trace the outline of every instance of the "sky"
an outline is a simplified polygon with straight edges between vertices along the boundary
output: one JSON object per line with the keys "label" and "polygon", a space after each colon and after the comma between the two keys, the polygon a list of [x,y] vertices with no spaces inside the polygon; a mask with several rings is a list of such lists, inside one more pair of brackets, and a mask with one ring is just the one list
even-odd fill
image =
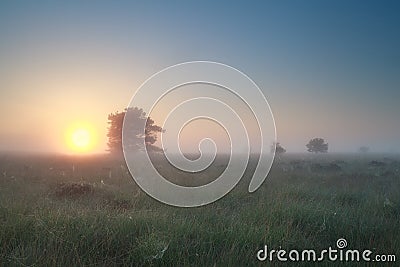
{"label": "sky", "polygon": [[312,137],[321,137],[328,141],[330,152],[355,152],[361,146],[368,146],[374,152],[400,152],[400,125],[399,121],[400,77],[400,3],[394,1],[219,1],[119,1],[0,1],[0,150],[8,150],[67,153],[73,150],[70,145],[71,133],[78,127],[90,130],[93,145],[89,152],[102,152],[106,149],[107,115],[125,108],[140,85],[153,74],[174,64],[196,60],[214,61],[230,65],[247,74],[261,89],[268,101],[275,119],[278,141],[290,152],[305,152],[305,145]]}

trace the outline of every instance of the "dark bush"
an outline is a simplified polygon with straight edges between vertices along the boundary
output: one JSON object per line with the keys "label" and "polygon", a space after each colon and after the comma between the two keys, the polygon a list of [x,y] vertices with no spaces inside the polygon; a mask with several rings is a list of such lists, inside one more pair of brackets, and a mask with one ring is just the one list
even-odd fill
{"label": "dark bush", "polygon": [[93,187],[91,184],[85,183],[61,183],[56,186],[54,192],[57,197],[77,197],[93,193]]}

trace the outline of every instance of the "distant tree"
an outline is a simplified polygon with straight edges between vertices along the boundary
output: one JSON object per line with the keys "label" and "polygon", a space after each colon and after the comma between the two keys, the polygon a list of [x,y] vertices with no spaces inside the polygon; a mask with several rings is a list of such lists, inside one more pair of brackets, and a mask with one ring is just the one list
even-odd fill
{"label": "distant tree", "polygon": [[[136,107],[130,107],[121,112],[112,113],[108,115],[108,122],[109,126],[107,135],[108,139],[108,151],[114,154],[122,154],[122,129],[125,117],[128,113],[129,120],[124,123],[128,134],[126,137],[125,148],[132,151],[137,151],[144,148],[143,145],[143,140],[147,150],[153,151],[161,151],[161,149],[153,144],[157,141],[157,133],[164,131],[160,126],[154,124],[154,121],[150,117],[146,117],[146,113],[143,110]],[[145,133],[143,136],[143,128],[145,125]]]}
{"label": "distant tree", "polygon": [[320,138],[313,138],[315,139],[311,139],[307,145],[306,143],[307,150],[308,152],[319,153],[326,153],[328,150],[328,143],[325,143],[324,139]]}
{"label": "distant tree", "polygon": [[365,153],[369,152],[369,147],[363,146],[359,148],[359,152],[361,153]]}
{"label": "distant tree", "polygon": [[273,143],[271,146],[271,152],[274,152],[274,148],[275,149],[275,153],[278,154],[282,154],[286,152],[286,149],[285,149],[281,146],[279,142],[275,142],[277,143]]}

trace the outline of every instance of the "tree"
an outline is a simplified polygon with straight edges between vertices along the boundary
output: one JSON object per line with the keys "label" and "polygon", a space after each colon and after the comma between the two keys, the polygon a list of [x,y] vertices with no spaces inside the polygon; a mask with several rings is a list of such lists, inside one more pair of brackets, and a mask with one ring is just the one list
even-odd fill
{"label": "tree", "polygon": [[[150,117],[146,117],[146,113],[142,109],[130,107],[121,112],[112,113],[108,115],[108,122],[109,126],[107,135],[108,139],[108,151],[114,154],[122,154],[122,127],[124,126],[128,134],[124,137],[125,141],[125,149],[132,151],[136,151],[144,149],[143,143],[145,145],[147,150],[154,151],[161,151],[161,149],[153,144],[157,141],[157,133],[165,131],[159,126],[154,124],[154,122]],[[128,120],[124,121],[125,116],[128,116]],[[143,127],[145,131],[143,136]]]}
{"label": "tree", "polygon": [[368,152],[369,151],[369,147],[363,146],[359,148],[359,152],[361,153],[365,153],[364,154]]}
{"label": "tree", "polygon": [[285,149],[281,146],[279,142],[275,142],[277,143],[273,143],[271,146],[271,152],[273,152],[275,148],[275,153],[278,154],[282,154],[286,152],[286,149]]}
{"label": "tree", "polygon": [[307,151],[310,152],[317,153],[321,152],[322,153],[326,153],[328,150],[328,143],[325,143],[324,139],[320,138],[313,138],[315,139],[311,139],[307,145],[306,143]]}

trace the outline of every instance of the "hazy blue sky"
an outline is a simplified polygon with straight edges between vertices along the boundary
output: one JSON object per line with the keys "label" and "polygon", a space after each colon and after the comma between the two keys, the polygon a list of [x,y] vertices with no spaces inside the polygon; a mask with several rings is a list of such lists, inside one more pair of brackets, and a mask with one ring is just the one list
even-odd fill
{"label": "hazy blue sky", "polygon": [[366,145],[375,151],[400,151],[400,49],[400,2],[394,1],[228,1],[217,3],[212,1],[66,1],[0,1],[0,120],[0,149],[63,151],[65,142],[63,134],[74,123],[90,124],[97,134],[98,143],[96,151],[105,150],[106,114],[124,108],[139,85],[155,72],[173,64],[194,60],[210,60],[228,64],[248,74],[261,88],[269,101],[276,120],[278,139],[288,151],[304,151],[306,141],[318,136],[328,139],[331,151],[355,151],[359,146]]}

